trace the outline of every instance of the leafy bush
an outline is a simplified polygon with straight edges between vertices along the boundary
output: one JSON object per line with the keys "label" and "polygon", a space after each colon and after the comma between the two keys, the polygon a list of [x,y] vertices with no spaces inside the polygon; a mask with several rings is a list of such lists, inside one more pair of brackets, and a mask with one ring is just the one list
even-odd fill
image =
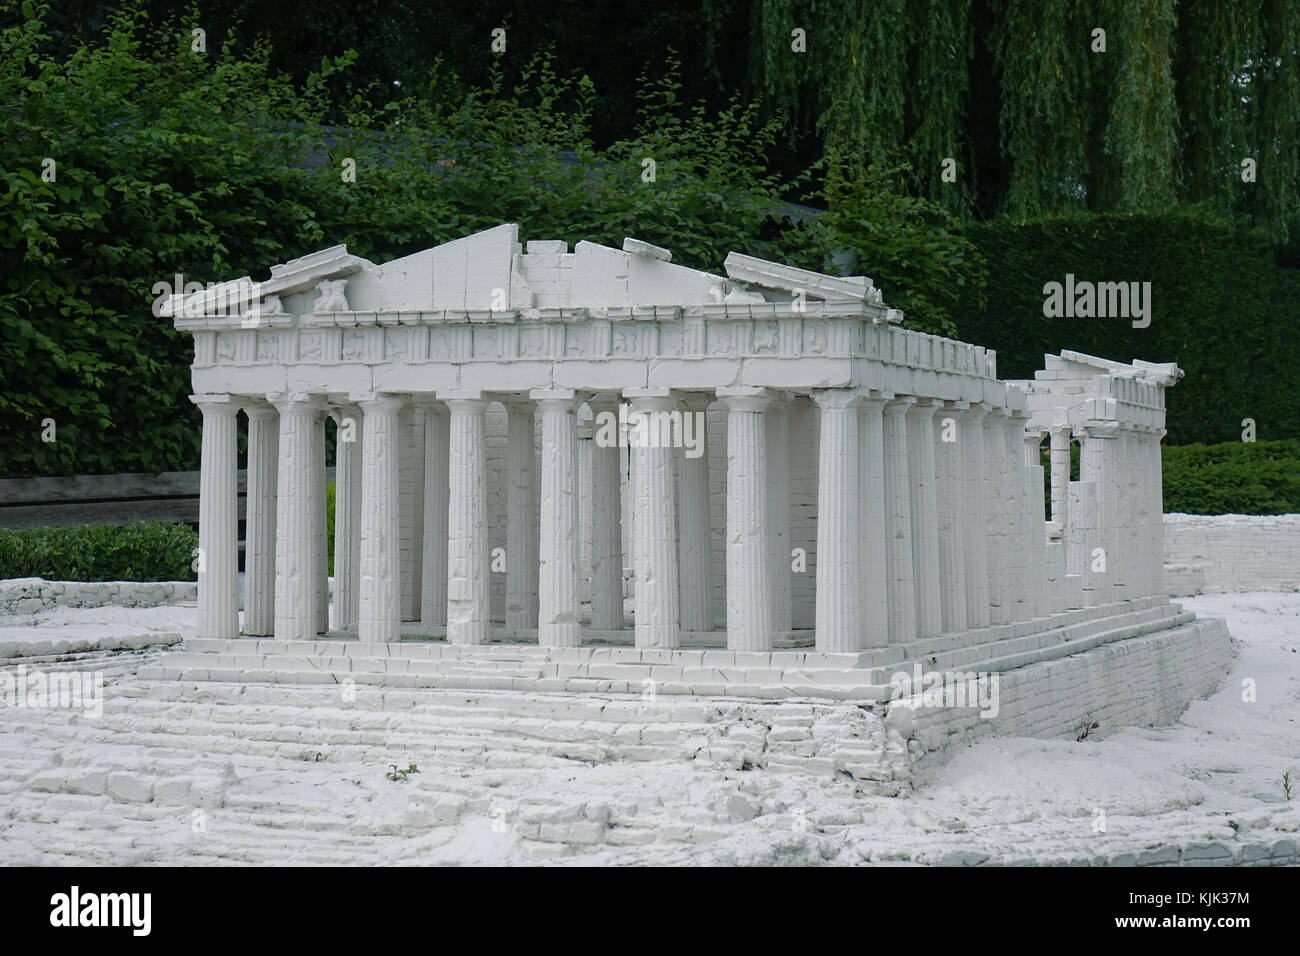
{"label": "leafy bush", "polygon": [[1196,444],[1164,447],[1163,468],[1164,509],[1166,513],[1179,512],[1193,514],[1281,514],[1300,513],[1300,441],[1232,442],[1214,445]]}
{"label": "leafy bush", "polygon": [[144,521],[123,526],[89,525],[24,529],[0,529],[0,578],[40,577],[49,580],[85,581],[150,581],[197,580],[192,565],[198,544],[198,534],[188,526],[158,521]]}

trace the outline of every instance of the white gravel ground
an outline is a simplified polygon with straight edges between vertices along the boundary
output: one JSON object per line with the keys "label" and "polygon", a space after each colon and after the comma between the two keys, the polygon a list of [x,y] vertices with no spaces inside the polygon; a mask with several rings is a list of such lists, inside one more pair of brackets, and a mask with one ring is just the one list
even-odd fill
{"label": "white gravel ground", "polygon": [[[204,685],[205,698],[225,701],[221,708],[198,706],[174,684],[139,682],[133,672],[158,649],[71,655],[108,673],[107,699],[122,702],[96,723],[70,710],[0,710],[0,863],[236,864],[243,863],[510,863],[527,862],[716,864],[1296,862],[1300,832],[1300,594],[1256,593],[1187,599],[1181,603],[1201,615],[1226,617],[1240,653],[1214,696],[1194,703],[1174,727],[1100,728],[1087,741],[1002,738],[963,748],[920,770],[917,791],[907,798],[863,797],[851,783],[757,770],[731,772],[694,761],[620,760],[594,763],[523,751],[477,759],[447,749],[400,714],[362,700],[344,707],[324,688],[276,688],[275,707],[240,700],[242,685]],[[0,641],[103,638],[102,648],[132,633],[194,633],[194,607],[67,609],[0,619]],[[368,721],[381,729],[365,739],[368,750],[329,747],[332,739]],[[393,762],[417,762],[421,772],[403,783],[384,779]],[[284,759],[285,741],[303,741],[302,759]],[[1298,799],[1286,801],[1281,778],[1290,771]]]}

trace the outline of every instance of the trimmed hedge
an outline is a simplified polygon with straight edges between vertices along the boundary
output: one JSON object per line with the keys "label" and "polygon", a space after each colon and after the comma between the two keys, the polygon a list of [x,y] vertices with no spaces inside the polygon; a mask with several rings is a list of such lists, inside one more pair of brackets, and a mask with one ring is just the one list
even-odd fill
{"label": "trimmed hedge", "polygon": [[49,580],[92,582],[111,581],[193,581],[198,578],[192,567],[198,544],[198,534],[188,526],[158,521],[145,521],[122,526],[92,525],[22,529],[0,529],[0,578],[40,577]]}
{"label": "trimmed hedge", "polygon": [[[1232,442],[1240,437],[1243,419],[1254,418],[1261,439],[1300,438],[1300,273],[1273,267],[1271,250],[1262,235],[1233,232],[1226,223],[1205,214],[1184,211],[1157,215],[1075,215],[1030,222],[999,220],[967,226],[964,231],[988,262],[988,281],[983,302],[970,291],[956,311],[959,339],[998,350],[998,375],[1005,379],[1029,378],[1042,367],[1043,355],[1071,349],[1119,361],[1177,362],[1187,376],[1167,393],[1167,443]],[[1068,272],[1078,281],[1151,282],[1151,326],[1138,330],[1125,318],[1051,318],[1043,316],[1045,282],[1064,282]]]}
{"label": "trimmed hedge", "polygon": [[1166,513],[1266,515],[1300,513],[1300,440],[1260,442],[1232,442],[1214,445],[1195,444],[1165,447],[1163,451],[1164,509]]}

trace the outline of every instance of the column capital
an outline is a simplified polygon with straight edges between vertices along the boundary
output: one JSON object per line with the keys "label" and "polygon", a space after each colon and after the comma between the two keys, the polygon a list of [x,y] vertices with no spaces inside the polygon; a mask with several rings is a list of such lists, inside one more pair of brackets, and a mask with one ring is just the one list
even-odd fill
{"label": "column capital", "polygon": [[684,411],[694,412],[706,410],[713,400],[707,393],[684,391],[676,393],[676,398]]}
{"label": "column capital", "polygon": [[941,403],[938,399],[924,398],[919,398],[907,411],[908,414],[917,419],[925,419],[932,418],[935,413],[940,410]]}
{"label": "column capital", "polygon": [[917,397],[904,395],[900,396],[896,396],[890,399],[885,407],[885,415],[900,416],[905,414],[911,406],[917,402]]}
{"label": "column capital", "polygon": [[832,389],[813,389],[810,394],[814,401],[821,410],[836,409],[847,409],[855,407],[861,401],[862,397],[860,393],[854,389],[840,388]]}
{"label": "column capital", "polygon": [[537,408],[543,411],[574,411],[583,400],[579,393],[571,389],[534,389],[529,391],[529,398]]}
{"label": "column capital", "polygon": [[715,389],[718,400],[724,402],[729,411],[737,411],[760,412],[764,410],[772,399],[769,390],[760,387],[746,386],[725,386]]}
{"label": "column capital", "polygon": [[289,413],[306,414],[314,413],[324,406],[322,397],[316,393],[280,391],[266,394],[267,401],[282,415]]}
{"label": "column capital", "polygon": [[190,400],[206,414],[225,414],[233,416],[238,413],[244,400],[240,397],[229,394],[193,394],[189,396]]}
{"label": "column capital", "polygon": [[269,421],[278,417],[278,411],[274,406],[263,399],[254,398],[245,402],[242,407],[245,414],[249,420]]}
{"label": "column capital", "polygon": [[435,393],[436,399],[449,404],[453,401],[486,401],[483,390],[477,389],[438,389]]}
{"label": "column capital", "polygon": [[349,400],[360,406],[364,414],[391,412],[397,412],[405,403],[404,397],[396,394],[373,392],[375,393],[353,393],[349,395]]}
{"label": "column capital", "polygon": [[1087,439],[1112,439],[1118,437],[1120,430],[1119,422],[1111,421],[1088,421],[1074,431],[1077,436]]}
{"label": "column capital", "polygon": [[977,402],[971,404],[966,411],[964,416],[972,424],[980,424],[989,412],[989,408],[982,403]]}
{"label": "column capital", "polygon": [[623,395],[634,411],[670,411],[678,407],[678,403],[669,389],[636,389],[624,389]]}

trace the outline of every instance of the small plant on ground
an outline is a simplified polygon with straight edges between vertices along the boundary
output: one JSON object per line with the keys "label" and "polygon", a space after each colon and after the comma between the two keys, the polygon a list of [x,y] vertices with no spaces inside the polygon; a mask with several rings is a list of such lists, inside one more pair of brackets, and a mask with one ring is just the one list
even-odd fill
{"label": "small plant on ground", "polygon": [[398,768],[397,765],[390,765],[390,770],[384,775],[391,781],[405,781],[409,774],[421,772],[414,763],[410,763],[407,768],[403,770]]}
{"label": "small plant on ground", "polygon": [[1282,780],[1282,785],[1287,802],[1292,799],[1292,789],[1291,776],[1289,771],[1283,773]]}
{"label": "small plant on ground", "polygon": [[1086,720],[1079,726],[1079,732],[1076,737],[1076,741],[1080,742],[1084,740],[1090,735],[1092,731],[1099,728],[1099,722]]}

